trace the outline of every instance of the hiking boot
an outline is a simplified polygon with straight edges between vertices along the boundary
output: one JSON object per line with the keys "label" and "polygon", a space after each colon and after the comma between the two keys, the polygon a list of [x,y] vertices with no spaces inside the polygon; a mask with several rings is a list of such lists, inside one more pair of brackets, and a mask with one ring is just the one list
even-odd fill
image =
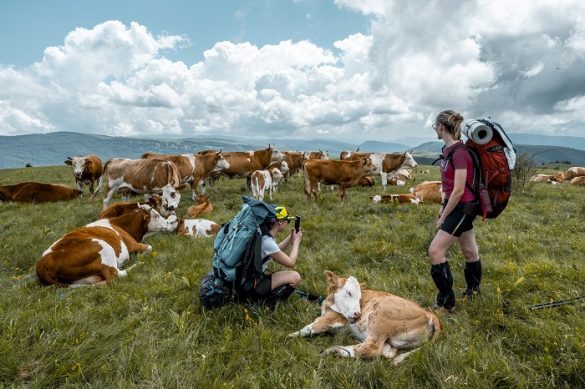
{"label": "hiking boot", "polygon": [[472,300],[480,294],[480,290],[478,286],[477,289],[466,289],[462,294],[462,298],[465,300]]}

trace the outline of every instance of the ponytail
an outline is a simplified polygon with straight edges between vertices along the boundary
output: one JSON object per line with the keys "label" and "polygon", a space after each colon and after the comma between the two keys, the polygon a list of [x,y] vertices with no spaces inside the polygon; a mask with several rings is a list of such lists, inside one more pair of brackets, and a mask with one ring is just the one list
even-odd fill
{"label": "ponytail", "polygon": [[436,122],[442,124],[448,132],[452,134],[457,140],[461,139],[461,125],[464,119],[462,115],[452,110],[446,110],[437,115]]}

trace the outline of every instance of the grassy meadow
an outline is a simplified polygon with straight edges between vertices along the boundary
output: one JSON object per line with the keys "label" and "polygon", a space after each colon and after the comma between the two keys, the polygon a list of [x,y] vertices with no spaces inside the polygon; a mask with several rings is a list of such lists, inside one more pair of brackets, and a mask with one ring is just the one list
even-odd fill
{"label": "grassy meadow", "polygon": [[[538,183],[513,196],[505,212],[496,220],[475,223],[484,271],[481,297],[471,302],[459,301],[456,314],[440,315],[444,331],[437,340],[426,344],[398,367],[384,359],[368,360],[321,357],[318,352],[330,346],[358,343],[347,330],[335,335],[291,340],[285,336],[314,320],[321,313],[318,306],[294,295],[275,309],[229,305],[213,311],[201,310],[198,298],[199,281],[211,267],[212,239],[185,237],[162,233],[147,238],[154,252],[133,257],[128,264],[141,263],[129,276],[106,287],[70,289],[39,286],[34,265],[43,252],[66,232],[95,220],[102,201],[88,202],[87,189],[82,198],[67,202],[47,204],[0,203],[0,386],[65,387],[318,388],[344,388],[585,387],[585,302],[541,310],[529,310],[530,305],[585,294],[584,190],[565,183],[556,187]],[[353,275],[370,288],[387,291],[416,301],[423,306],[432,306],[436,295],[426,251],[433,234],[437,205],[405,206],[371,203],[369,196],[383,193],[381,187],[350,189],[348,202],[340,202],[337,192],[323,191],[320,203],[306,201],[301,188],[301,177],[295,177],[276,193],[272,202],[287,205],[293,214],[302,214],[304,235],[296,269],[303,275],[302,290],[325,294],[324,269],[343,275]],[[246,181],[221,179],[209,193],[215,212],[207,218],[224,223],[238,211]],[[29,181],[75,184],[70,167],[63,166],[0,170],[0,185]],[[457,247],[449,254],[458,297],[464,289],[463,258]],[[414,183],[438,177],[438,168],[425,166],[413,171]],[[192,203],[189,191],[185,189],[178,215],[183,215]],[[406,193],[412,181],[403,188],[389,187],[387,193]],[[538,168],[539,172],[554,172],[553,168]],[[420,175],[421,169],[430,169],[431,175]]]}

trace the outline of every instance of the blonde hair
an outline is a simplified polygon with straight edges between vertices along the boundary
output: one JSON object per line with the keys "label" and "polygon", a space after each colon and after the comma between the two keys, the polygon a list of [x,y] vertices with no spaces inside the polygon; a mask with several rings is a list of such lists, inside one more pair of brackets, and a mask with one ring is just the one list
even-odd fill
{"label": "blonde hair", "polygon": [[457,139],[461,139],[461,125],[464,119],[462,115],[452,110],[445,110],[438,114],[436,118],[436,123],[442,124],[446,130],[450,133]]}

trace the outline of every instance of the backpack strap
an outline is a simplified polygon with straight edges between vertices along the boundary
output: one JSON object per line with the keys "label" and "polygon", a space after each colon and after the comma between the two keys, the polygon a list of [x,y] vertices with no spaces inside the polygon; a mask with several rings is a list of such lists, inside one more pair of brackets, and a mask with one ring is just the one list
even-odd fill
{"label": "backpack strap", "polygon": [[[437,161],[445,159],[452,161],[455,152],[461,149],[466,149],[471,158],[474,170],[473,175],[473,181],[471,185],[466,179],[465,183],[467,188],[469,188],[474,195],[476,200],[479,198],[479,193],[477,188],[480,184],[480,177],[479,170],[481,165],[478,157],[476,153],[468,147],[465,143],[461,142],[459,146],[453,148],[450,152],[445,155],[441,154],[432,164],[433,166]],[[443,146],[443,151],[444,153],[445,146]]]}

